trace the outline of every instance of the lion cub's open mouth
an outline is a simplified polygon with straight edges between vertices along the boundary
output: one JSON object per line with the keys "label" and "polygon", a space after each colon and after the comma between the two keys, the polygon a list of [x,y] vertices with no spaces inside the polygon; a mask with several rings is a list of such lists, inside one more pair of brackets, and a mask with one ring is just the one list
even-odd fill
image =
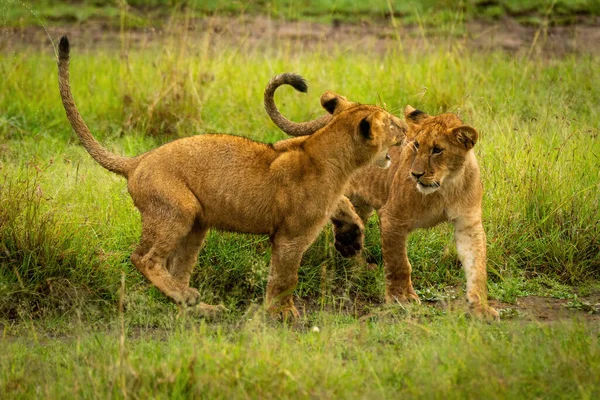
{"label": "lion cub's open mouth", "polygon": [[382,157],[376,160],[374,163],[378,167],[386,169],[390,167],[391,163],[391,155],[390,157],[389,153],[385,153],[385,157]]}
{"label": "lion cub's open mouth", "polygon": [[378,156],[371,162],[376,166],[385,169],[389,168],[391,164],[391,157],[389,153],[387,151],[385,154],[382,152],[378,154]]}

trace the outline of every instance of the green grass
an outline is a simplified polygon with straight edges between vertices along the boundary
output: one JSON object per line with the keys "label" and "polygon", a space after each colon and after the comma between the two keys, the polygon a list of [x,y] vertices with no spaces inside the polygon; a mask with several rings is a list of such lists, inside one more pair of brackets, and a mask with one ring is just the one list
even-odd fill
{"label": "green grass", "polygon": [[431,320],[399,314],[375,315],[358,322],[348,318],[317,315],[302,330],[264,324],[260,314],[250,315],[234,327],[223,327],[182,318],[168,330],[142,328],[133,331],[128,328],[104,327],[99,332],[79,325],[74,326],[71,335],[54,337],[36,334],[35,327],[20,336],[0,338],[0,388],[7,398],[191,398],[360,398],[379,399],[403,396],[414,398],[462,398],[474,396],[484,398],[597,398],[600,393],[600,351],[598,329],[578,322],[565,322],[552,325],[502,323],[486,325],[452,315]]}
{"label": "green grass", "polygon": [[539,25],[548,20],[552,24],[570,24],[576,22],[578,15],[600,16],[600,2],[596,0],[500,0],[491,2],[479,0],[384,0],[359,2],[348,0],[306,0],[301,2],[287,0],[265,1],[185,0],[177,1],[153,0],[133,0],[127,1],[103,0],[62,1],[56,0],[8,0],[1,10],[6,24],[10,26],[27,26],[41,23],[80,23],[88,21],[103,21],[114,27],[124,25],[134,28],[163,25],[166,19],[184,9],[191,11],[195,16],[218,15],[265,15],[275,19],[296,20],[359,22],[368,23],[394,18],[396,23],[409,24],[424,24],[432,27],[449,21],[479,19],[493,20],[505,16],[512,17],[524,23]]}
{"label": "green grass", "polygon": [[[139,215],[128,196],[124,180],[100,168],[79,144],[66,119],[57,88],[56,65],[52,48],[12,45],[0,62],[0,245],[0,389],[10,397],[262,397],[387,398],[397,395],[432,397],[599,397],[598,328],[584,320],[544,324],[510,321],[512,309],[505,311],[506,321],[491,326],[470,320],[460,311],[444,311],[426,304],[404,308],[382,306],[384,279],[376,216],[367,223],[366,255],[380,265],[373,270],[336,256],[328,226],[304,256],[295,300],[304,316],[296,327],[266,324],[255,310],[264,297],[270,251],[267,237],[210,232],[191,281],[207,303],[222,303],[231,311],[216,321],[184,315],[136,271],[128,258],[140,235]],[[235,45],[209,35],[187,36],[186,19],[169,24],[164,35],[145,46],[128,46],[134,35],[124,29],[119,42],[97,47],[72,36],[71,81],[78,107],[95,136],[113,152],[136,155],[175,138],[209,132],[236,133],[269,143],[285,137],[267,118],[262,106],[263,88],[273,75],[286,71],[300,72],[309,82],[308,96],[281,87],[276,99],[285,115],[300,122],[321,115],[318,96],[328,88],[362,103],[381,103],[399,116],[406,103],[430,113],[455,112],[482,134],[476,148],[485,188],[483,211],[487,242],[490,298],[512,303],[525,294],[564,298],[582,317],[599,309],[584,298],[600,289],[600,155],[597,56],[538,57],[536,51],[516,56],[500,52],[475,53],[455,43],[426,41],[426,48],[409,49],[398,44],[382,53],[365,41],[350,48],[328,44],[311,48],[285,41],[261,45],[245,42]],[[424,301],[462,299],[465,281],[453,245],[450,225],[411,234],[409,248],[416,290]]]}
{"label": "green grass", "polygon": [[[432,45],[426,54],[394,50],[374,56],[366,48],[355,51],[350,58],[343,49],[299,51],[284,43],[266,50],[251,47],[229,48],[210,54],[203,52],[205,42],[185,42],[174,31],[163,40],[165,51],[152,47],[130,52],[127,62],[119,58],[117,49],[85,49],[82,43],[73,40],[72,87],[82,115],[101,142],[120,154],[135,155],[177,137],[213,131],[245,135],[268,143],[284,137],[262,111],[262,92],[268,79],[281,71],[300,71],[310,82],[310,95],[299,95],[286,87],[277,95],[285,113],[298,121],[319,116],[318,94],[330,88],[362,103],[382,102],[398,115],[407,103],[431,113],[457,112],[482,133],[476,150],[481,162],[485,188],[484,223],[488,238],[488,260],[493,297],[514,302],[515,292],[501,287],[533,287],[532,282],[549,279],[557,284],[580,284],[600,277],[598,134],[596,94],[600,85],[593,76],[598,59],[594,56],[547,59],[523,56],[518,58],[502,53],[472,54],[460,46],[448,51]],[[0,130],[3,143],[0,165],[3,212],[0,233],[5,251],[0,253],[3,280],[2,295],[8,305],[13,297],[46,294],[54,284],[59,294],[73,286],[86,288],[77,295],[113,301],[121,270],[127,271],[128,285],[143,286],[143,278],[132,270],[128,257],[139,235],[139,216],[127,194],[124,181],[100,168],[80,147],[64,116],[56,85],[56,65],[49,54],[26,49],[2,60],[0,70],[5,79],[2,84]],[[268,270],[269,248],[267,238],[214,233],[209,236],[193,280],[206,299],[240,309],[262,298]],[[328,229],[305,256],[298,291],[302,298],[326,297],[331,304],[342,298],[348,305],[357,300],[381,301],[383,275],[335,257]],[[464,282],[451,242],[451,228],[447,226],[411,235],[409,254],[415,269],[416,288],[424,293]],[[375,219],[368,230],[367,251],[370,257],[382,263]]]}

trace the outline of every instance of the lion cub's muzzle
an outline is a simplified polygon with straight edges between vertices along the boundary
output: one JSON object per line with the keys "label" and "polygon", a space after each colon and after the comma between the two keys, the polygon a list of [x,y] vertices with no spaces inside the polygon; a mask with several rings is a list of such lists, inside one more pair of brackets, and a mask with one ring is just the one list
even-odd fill
{"label": "lion cub's muzzle", "polygon": [[391,164],[392,159],[389,153],[391,147],[395,147],[403,145],[405,141],[405,135],[403,134],[398,136],[394,135],[390,141],[390,143],[383,151],[379,153],[377,157],[373,163],[377,166],[383,168],[388,168]]}
{"label": "lion cub's muzzle", "polygon": [[411,170],[411,178],[416,182],[416,186],[418,191],[424,194],[430,194],[436,191],[441,187],[441,183],[437,181],[430,180],[425,177],[425,173],[422,173]]}
{"label": "lion cub's muzzle", "polygon": [[384,152],[380,153],[373,163],[375,165],[379,167],[384,169],[388,168],[391,164],[391,157],[388,153],[388,149]]}

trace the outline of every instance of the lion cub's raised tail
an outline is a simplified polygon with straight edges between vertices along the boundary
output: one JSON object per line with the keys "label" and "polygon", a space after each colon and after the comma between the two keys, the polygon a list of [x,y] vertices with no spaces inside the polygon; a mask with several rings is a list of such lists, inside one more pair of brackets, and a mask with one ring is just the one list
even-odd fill
{"label": "lion cub's raised tail", "polygon": [[274,123],[284,132],[292,136],[304,136],[312,134],[326,125],[332,118],[331,114],[326,114],[315,120],[299,123],[290,121],[279,112],[274,101],[274,94],[277,88],[283,85],[290,85],[300,92],[307,93],[307,83],[301,76],[293,73],[282,73],[272,78],[265,89],[264,96],[264,106],[267,113]]}
{"label": "lion cub's raised tail", "polygon": [[59,45],[59,59],[58,63],[59,75],[59,88],[62,101],[67,116],[73,128],[87,152],[103,167],[108,170],[126,177],[135,167],[137,163],[134,159],[120,156],[112,153],[100,145],[92,135],[82,118],[76,106],[71,93],[69,81],[69,55],[70,49],[69,42],[66,36],[62,36]]}

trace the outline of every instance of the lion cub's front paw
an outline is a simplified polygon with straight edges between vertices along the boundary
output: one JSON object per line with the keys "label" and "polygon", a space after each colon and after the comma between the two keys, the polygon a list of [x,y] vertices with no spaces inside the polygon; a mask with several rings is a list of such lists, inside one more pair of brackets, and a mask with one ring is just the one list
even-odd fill
{"label": "lion cub's front paw", "polygon": [[338,227],[334,226],[335,241],[334,245],[336,249],[343,257],[348,258],[354,257],[361,252],[363,248],[364,236],[363,232],[359,225],[350,224]]}
{"label": "lion cub's front paw", "polygon": [[386,293],[386,303],[391,304],[398,303],[405,304],[413,302],[419,304],[421,303],[420,299],[412,287],[404,290],[400,290],[388,291]]}
{"label": "lion cub's front paw", "polygon": [[479,305],[470,305],[470,313],[475,317],[482,320],[489,321],[499,321],[500,317],[498,311],[491,307],[487,305],[477,304]]}

